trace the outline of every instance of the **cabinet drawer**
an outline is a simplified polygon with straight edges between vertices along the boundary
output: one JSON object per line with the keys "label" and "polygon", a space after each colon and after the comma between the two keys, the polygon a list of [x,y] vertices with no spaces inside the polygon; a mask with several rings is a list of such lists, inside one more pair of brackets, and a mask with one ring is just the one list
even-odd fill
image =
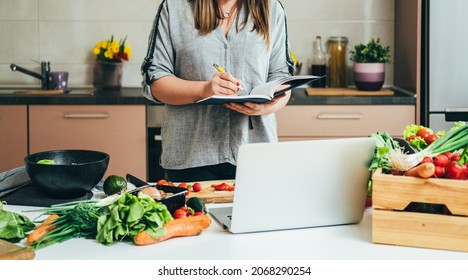
{"label": "cabinet drawer", "polygon": [[367,136],[375,132],[386,131],[391,135],[397,137],[401,137],[405,126],[415,122],[415,107],[410,105],[346,106],[295,106],[291,105],[284,108],[276,113],[277,118],[278,136],[282,139],[290,138],[295,140],[305,138],[350,137],[356,137]]}
{"label": "cabinet drawer", "polygon": [[87,149],[103,151],[110,155],[110,161],[106,176],[112,174],[124,176],[129,173],[141,178],[146,178],[146,110],[144,105],[56,105],[32,105],[30,109],[30,153],[47,150],[64,149]]}
{"label": "cabinet drawer", "polygon": [[0,108],[0,172],[24,165],[24,158],[27,154],[27,112],[26,105],[2,105]]}

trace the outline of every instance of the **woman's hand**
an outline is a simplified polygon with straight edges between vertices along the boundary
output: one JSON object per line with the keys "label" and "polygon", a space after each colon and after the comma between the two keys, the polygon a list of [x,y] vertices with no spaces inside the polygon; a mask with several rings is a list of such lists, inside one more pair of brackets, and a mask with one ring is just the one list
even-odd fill
{"label": "woman's hand", "polygon": [[207,96],[216,95],[236,95],[239,90],[241,85],[241,81],[233,76],[229,73],[223,72],[217,72],[208,83],[206,86],[206,90]]}
{"label": "woman's hand", "polygon": [[270,114],[275,112],[282,108],[286,105],[288,101],[290,96],[290,91],[284,94],[275,98],[271,101],[263,103],[258,104],[258,103],[247,102],[241,103],[228,103],[224,104],[225,107],[249,116],[264,115]]}

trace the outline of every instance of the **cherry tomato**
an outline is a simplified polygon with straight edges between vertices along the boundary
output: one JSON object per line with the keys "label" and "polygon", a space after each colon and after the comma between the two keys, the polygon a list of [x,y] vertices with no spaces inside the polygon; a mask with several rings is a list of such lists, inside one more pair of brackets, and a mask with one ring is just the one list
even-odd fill
{"label": "cherry tomato", "polygon": [[164,179],[161,179],[157,181],[157,185],[169,186],[173,186],[175,185],[171,182],[169,182]]}
{"label": "cherry tomato", "polygon": [[190,191],[189,189],[189,185],[186,183],[180,183],[178,186],[178,187],[187,189],[186,195],[188,195]]}
{"label": "cherry tomato", "polygon": [[199,216],[205,214],[202,212],[194,212],[193,216]]}
{"label": "cherry tomato", "polygon": [[186,207],[182,207],[180,208],[175,210],[174,215],[173,213],[173,217],[174,219],[178,219],[182,218],[187,217],[187,211]]}
{"label": "cherry tomato", "polygon": [[444,167],[449,163],[450,159],[444,154],[438,154],[433,160],[434,165],[442,167]]}
{"label": "cherry tomato", "polygon": [[166,180],[162,179],[161,179],[157,181],[157,185],[167,185],[168,183]]}
{"label": "cherry tomato", "polygon": [[435,134],[430,134],[424,138],[424,140],[427,144],[428,145],[429,145],[439,138],[439,135]]}
{"label": "cherry tomato", "polygon": [[408,142],[410,142],[415,139],[419,137],[416,135],[410,135],[407,139]]}
{"label": "cherry tomato", "polygon": [[202,190],[202,187],[200,183],[199,182],[195,182],[192,186],[192,190],[195,192],[198,192]]}
{"label": "cherry tomato", "polygon": [[422,128],[415,134],[418,136],[422,138],[423,139],[424,139],[429,135],[432,133],[428,130],[424,128]]}

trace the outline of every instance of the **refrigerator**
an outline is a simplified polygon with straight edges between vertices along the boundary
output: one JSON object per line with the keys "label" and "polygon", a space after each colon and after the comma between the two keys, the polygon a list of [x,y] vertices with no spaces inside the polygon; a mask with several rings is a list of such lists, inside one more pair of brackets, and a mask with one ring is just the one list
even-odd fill
{"label": "refrigerator", "polygon": [[421,124],[429,127],[436,131],[443,130],[447,131],[457,121],[468,121],[468,13],[468,0],[422,0],[422,12],[421,85]]}

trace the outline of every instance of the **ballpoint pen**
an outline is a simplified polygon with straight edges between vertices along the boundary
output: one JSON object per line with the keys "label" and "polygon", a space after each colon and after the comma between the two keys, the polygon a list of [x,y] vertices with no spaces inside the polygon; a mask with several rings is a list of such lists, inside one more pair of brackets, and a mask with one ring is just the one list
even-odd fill
{"label": "ballpoint pen", "polygon": [[[213,64],[214,68],[215,68],[221,73],[225,73],[226,71],[221,67],[215,63]],[[242,86],[240,84],[238,87],[240,90],[244,90]]]}

